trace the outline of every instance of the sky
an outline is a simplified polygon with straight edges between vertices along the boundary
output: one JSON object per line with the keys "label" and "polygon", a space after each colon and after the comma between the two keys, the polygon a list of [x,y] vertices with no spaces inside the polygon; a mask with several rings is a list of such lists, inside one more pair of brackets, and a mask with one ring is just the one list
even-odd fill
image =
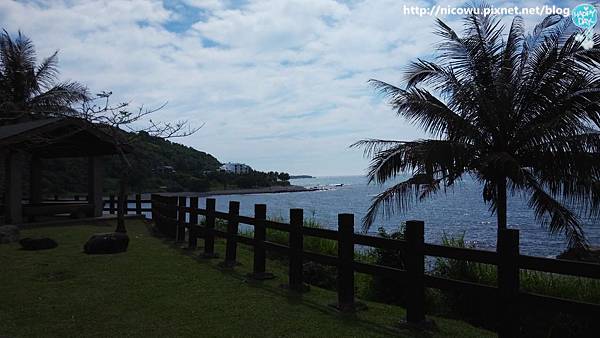
{"label": "sky", "polygon": [[[410,140],[426,137],[417,127],[398,117],[382,96],[366,83],[371,78],[401,86],[402,73],[409,62],[418,58],[431,58],[435,53],[434,17],[404,14],[404,6],[431,6],[438,3],[432,1],[360,0],[343,1],[325,0],[143,0],[121,1],[72,0],[26,1],[0,0],[0,26],[13,35],[19,30],[33,40],[40,60],[59,50],[60,80],[73,80],[85,84],[91,92],[113,91],[112,103],[128,102],[132,108],[166,106],[151,117],[155,121],[188,120],[191,126],[204,126],[192,136],[172,140],[212,154],[222,162],[241,162],[263,171],[279,171],[320,176],[365,174],[368,163],[359,149],[349,148],[352,143],[367,138]],[[556,5],[571,8],[582,2],[490,1],[495,7]],[[460,29],[460,16],[444,16],[443,20],[456,29]],[[540,21],[544,16],[524,16],[528,27]],[[442,6],[465,6],[464,1],[439,1]]]}

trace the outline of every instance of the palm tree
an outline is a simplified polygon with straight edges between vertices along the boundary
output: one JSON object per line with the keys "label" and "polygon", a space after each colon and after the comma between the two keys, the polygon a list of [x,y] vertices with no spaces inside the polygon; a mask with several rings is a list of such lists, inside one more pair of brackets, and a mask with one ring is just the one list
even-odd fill
{"label": "palm tree", "polygon": [[77,82],[65,82],[57,83],[57,51],[36,66],[36,55],[34,46],[30,39],[19,32],[14,40],[5,29],[0,35],[0,124],[6,124],[43,117],[68,115],[76,113],[71,106],[75,103],[86,100],[88,96],[86,88]]}
{"label": "palm tree", "polygon": [[375,197],[363,221],[364,228],[368,229],[381,211],[385,217],[397,210],[404,211],[413,204],[453,185],[468,174],[483,185],[483,199],[497,216],[498,231],[507,227],[507,191],[524,194],[537,219],[553,233],[564,232],[570,247],[586,248],[587,244],[578,214],[574,209],[597,216],[600,202],[600,186],[597,180],[600,176],[600,40],[594,36],[594,48],[583,49],[569,19],[558,16],[548,16],[529,34],[525,34],[521,17],[514,18],[507,35],[497,16],[470,15],[464,19],[464,32],[460,35],[439,19],[436,34],[442,39],[433,62],[419,59],[411,63],[405,74],[405,88],[400,88],[382,81],[370,80],[389,100],[397,114],[416,124],[433,138],[411,141],[363,140],[351,145],[362,147],[371,161],[368,174],[369,182],[382,184],[404,173],[412,173],[410,178],[387,189]]}

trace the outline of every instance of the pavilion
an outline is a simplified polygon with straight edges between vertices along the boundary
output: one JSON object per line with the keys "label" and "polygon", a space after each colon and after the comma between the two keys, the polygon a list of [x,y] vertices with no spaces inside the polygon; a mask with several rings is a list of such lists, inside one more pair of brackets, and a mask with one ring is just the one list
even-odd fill
{"label": "pavilion", "polygon": [[[4,220],[5,224],[18,224],[23,222],[24,217],[47,216],[67,213],[76,214],[84,214],[89,217],[98,217],[102,215],[103,205],[103,196],[102,187],[103,179],[102,170],[103,156],[118,154],[120,151],[129,152],[129,147],[125,145],[119,146],[115,140],[115,133],[110,132],[118,130],[104,125],[95,124],[79,118],[48,118],[0,126],[0,156],[5,162]],[[70,203],[45,203],[42,194],[42,181],[43,159],[65,157],[88,157],[87,193],[88,197],[86,201]],[[30,169],[29,196],[28,204],[23,202],[23,172]],[[30,163],[29,168],[25,168],[26,163]]]}

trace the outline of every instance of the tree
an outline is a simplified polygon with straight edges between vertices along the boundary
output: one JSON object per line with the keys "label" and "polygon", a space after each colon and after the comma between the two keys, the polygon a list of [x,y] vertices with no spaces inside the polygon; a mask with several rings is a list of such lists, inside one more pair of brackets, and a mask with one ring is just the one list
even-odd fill
{"label": "tree", "polygon": [[364,228],[370,227],[379,212],[388,215],[396,210],[404,211],[413,204],[453,185],[468,174],[481,183],[483,199],[497,216],[498,231],[507,227],[507,192],[525,194],[536,218],[553,233],[564,232],[570,247],[588,247],[577,211],[597,216],[600,199],[600,134],[598,130],[600,123],[600,53],[598,36],[594,36],[594,48],[583,49],[570,20],[559,16],[548,16],[529,34],[525,34],[521,17],[514,18],[507,35],[497,16],[473,15],[464,18],[464,31],[461,36],[439,19],[436,33],[441,39],[434,61],[419,59],[411,63],[404,77],[404,89],[375,79],[369,81],[386,96],[396,113],[419,126],[433,138],[412,141],[362,140],[352,145],[362,147],[371,161],[368,174],[369,182],[384,183],[405,172],[412,174],[410,178],[387,189],[375,197],[363,221]]}
{"label": "tree", "polygon": [[7,31],[3,30],[0,36],[0,125],[49,116],[74,114],[73,104],[84,100],[89,97],[85,86],[75,82],[57,82],[57,52],[46,58],[38,65],[36,65],[36,54],[32,41],[20,33],[13,40]]}
{"label": "tree", "polygon": [[282,172],[280,174],[279,172],[278,178],[279,180],[284,181],[289,181],[290,177],[290,175],[288,173]]}
{"label": "tree", "polygon": [[[134,149],[135,142],[140,138],[152,136],[166,139],[190,136],[203,126],[192,128],[187,121],[183,120],[172,122],[156,122],[150,119],[146,127],[140,128],[139,123],[142,119],[164,108],[165,104],[155,109],[147,109],[142,106],[135,110],[128,110],[129,103],[120,103],[114,106],[109,103],[112,92],[103,92],[96,94],[96,98],[86,98],[83,102],[81,108],[73,115],[91,122],[89,125],[111,134],[114,145],[116,147],[122,168],[119,183],[117,214],[117,225],[116,232],[126,232],[124,218],[127,208],[127,199],[129,183],[133,176],[133,167],[127,156],[127,149]],[[134,133],[125,133],[121,128],[125,128]],[[136,123],[136,128],[131,126]]]}
{"label": "tree", "polygon": [[[193,128],[184,120],[172,122],[156,122],[149,118],[145,127],[139,128],[141,121],[166,105],[151,109],[143,107],[129,111],[129,103],[121,103],[112,106],[109,102],[112,92],[103,91],[94,97],[89,94],[86,87],[76,82],[63,82],[57,84],[58,70],[57,52],[43,60],[41,64],[36,66],[36,55],[34,46],[31,40],[19,32],[16,39],[12,39],[5,29],[0,36],[0,124],[9,124],[41,118],[61,117],[77,118],[89,121],[80,128],[94,128],[110,134],[122,165],[119,193],[117,232],[126,232],[124,222],[127,205],[127,187],[132,175],[132,166],[127,157],[128,151],[138,138],[151,136],[163,138],[170,138],[190,136],[203,126]],[[126,134],[122,128],[132,132]],[[57,140],[45,140],[52,143]],[[71,130],[75,133],[81,130]]]}

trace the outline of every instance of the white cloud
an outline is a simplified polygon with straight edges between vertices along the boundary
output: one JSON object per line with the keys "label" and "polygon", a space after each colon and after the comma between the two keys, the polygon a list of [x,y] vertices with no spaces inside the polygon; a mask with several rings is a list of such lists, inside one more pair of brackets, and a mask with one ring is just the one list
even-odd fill
{"label": "white cloud", "polygon": [[[182,30],[169,27],[174,22],[182,22],[194,14],[166,6],[161,1],[135,0],[131,1],[50,1],[41,5],[11,1],[0,1],[0,22],[10,33],[20,29],[33,39],[41,57],[60,49],[61,78],[81,81],[95,91],[112,90],[117,101],[132,100],[132,104],[156,106],[168,100],[168,106],[154,116],[155,120],[188,119],[197,125],[206,121],[206,126],[193,136],[178,141],[213,154],[223,161],[242,161],[259,169],[314,174],[362,173],[367,164],[360,151],[347,149],[357,139],[370,137],[410,139],[422,136],[417,129],[396,117],[367,84],[369,77],[396,83],[400,82],[401,68],[416,57],[430,55],[433,51],[433,18],[402,15],[403,6],[413,4],[427,5],[426,1],[402,2],[391,0],[354,1],[346,3],[331,0],[247,1],[237,8],[232,1],[200,0],[180,0],[185,4],[202,11],[203,15]],[[448,18],[455,26],[457,18]]]}
{"label": "white cloud", "polygon": [[183,0],[183,1],[186,5],[203,9],[213,10],[217,9],[221,9],[225,7],[226,5],[225,1],[217,0]]}

